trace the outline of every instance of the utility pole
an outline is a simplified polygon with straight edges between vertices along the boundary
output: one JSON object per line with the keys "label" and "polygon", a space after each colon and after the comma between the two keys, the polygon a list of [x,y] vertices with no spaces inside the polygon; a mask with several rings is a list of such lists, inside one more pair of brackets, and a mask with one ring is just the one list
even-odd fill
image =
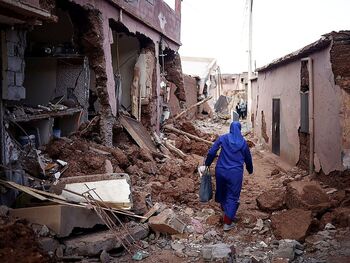
{"label": "utility pole", "polygon": [[251,85],[252,73],[252,21],[253,0],[248,0],[248,15],[249,21],[248,40],[248,81],[247,100],[247,124],[251,124],[252,98],[252,89]]}

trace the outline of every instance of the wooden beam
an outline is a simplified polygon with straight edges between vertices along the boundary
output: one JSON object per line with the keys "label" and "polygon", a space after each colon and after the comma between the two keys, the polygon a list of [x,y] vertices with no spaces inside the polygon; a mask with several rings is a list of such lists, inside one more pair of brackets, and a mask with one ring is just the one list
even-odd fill
{"label": "wooden beam", "polygon": [[160,209],[161,205],[158,203],[157,203],[143,216],[144,218],[139,222],[143,223],[147,221],[150,217]]}
{"label": "wooden beam", "polygon": [[166,148],[170,150],[168,151],[170,151],[174,153],[179,156],[179,157],[183,159],[187,157],[188,156],[179,149],[172,145],[170,142],[166,141],[164,143]]}
{"label": "wooden beam", "polygon": [[165,125],[164,127],[163,125],[163,128],[169,131],[171,131],[179,134],[184,135],[191,139],[206,143],[212,145],[213,143],[213,142],[203,139],[199,137],[186,132],[180,130],[173,127],[174,126],[169,125]]}
{"label": "wooden beam", "polygon": [[177,119],[190,110],[208,101],[213,98],[212,97],[211,95],[210,97],[208,97],[205,99],[196,103],[196,104],[191,105],[190,107],[176,115],[174,118],[175,121]]}

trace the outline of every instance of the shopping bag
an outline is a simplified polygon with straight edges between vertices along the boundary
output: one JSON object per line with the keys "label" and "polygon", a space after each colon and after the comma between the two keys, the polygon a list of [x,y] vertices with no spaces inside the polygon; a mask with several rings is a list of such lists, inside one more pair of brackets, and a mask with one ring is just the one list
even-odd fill
{"label": "shopping bag", "polygon": [[202,175],[200,183],[199,196],[201,202],[207,202],[212,199],[212,194],[213,196],[212,189],[212,179],[209,170],[209,168],[206,168],[203,175]]}

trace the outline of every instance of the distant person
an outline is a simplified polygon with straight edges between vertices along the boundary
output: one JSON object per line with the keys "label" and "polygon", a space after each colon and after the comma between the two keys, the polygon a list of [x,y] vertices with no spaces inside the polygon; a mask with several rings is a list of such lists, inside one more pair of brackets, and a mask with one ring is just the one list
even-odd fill
{"label": "distant person", "polygon": [[216,156],[217,151],[221,148],[215,171],[216,177],[216,193],[215,198],[216,202],[220,203],[221,207],[224,212],[224,225],[223,230],[228,231],[234,227],[233,221],[236,220],[236,215],[239,205],[239,200],[243,179],[244,163],[246,164],[246,168],[249,174],[253,174],[253,165],[250,150],[245,139],[244,138],[241,133],[241,126],[240,122],[236,121],[231,123],[230,128],[230,132],[219,137],[209,151],[205,162],[205,166],[209,167]]}
{"label": "distant person", "polygon": [[247,106],[245,102],[244,101],[240,104],[240,108],[242,113],[242,119],[246,119],[247,115]]}
{"label": "distant person", "polygon": [[238,102],[236,106],[236,111],[238,114],[239,116],[239,120],[241,117],[241,112],[240,105]]}

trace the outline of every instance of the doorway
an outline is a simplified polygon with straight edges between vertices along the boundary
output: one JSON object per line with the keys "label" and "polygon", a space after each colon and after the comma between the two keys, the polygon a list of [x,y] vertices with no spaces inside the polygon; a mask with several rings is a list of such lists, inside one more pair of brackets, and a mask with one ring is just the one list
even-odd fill
{"label": "doorway", "polygon": [[280,99],[273,99],[272,101],[273,107],[272,112],[273,110],[272,117],[272,152],[277,155],[280,155]]}

